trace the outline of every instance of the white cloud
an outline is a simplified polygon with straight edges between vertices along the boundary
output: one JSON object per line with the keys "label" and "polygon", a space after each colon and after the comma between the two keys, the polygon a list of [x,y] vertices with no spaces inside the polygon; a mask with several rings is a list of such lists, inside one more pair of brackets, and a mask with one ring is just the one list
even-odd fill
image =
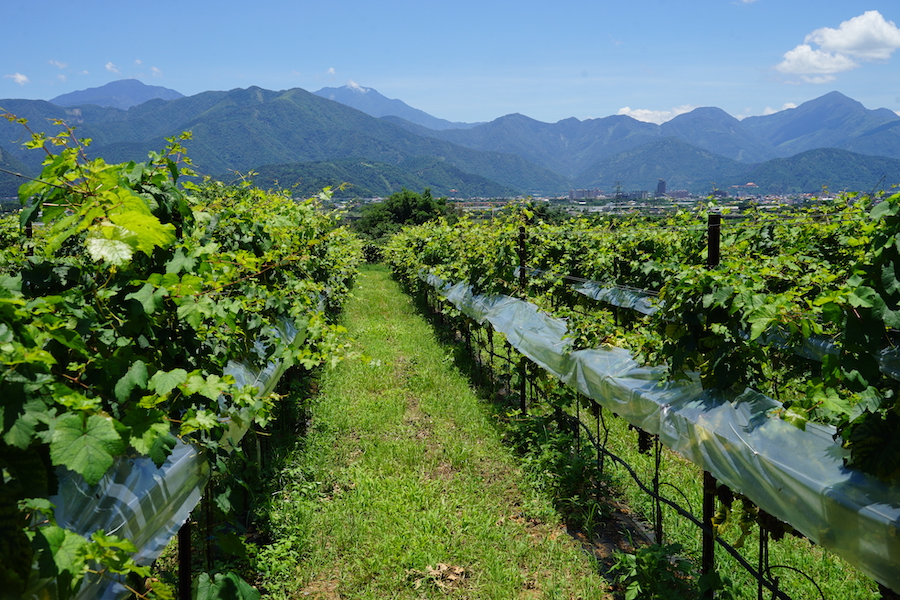
{"label": "white cloud", "polygon": [[134,63],[135,63],[136,66],[141,66],[142,64],[142,60],[140,59],[135,59]]}
{"label": "white cloud", "polygon": [[802,44],[784,54],[784,60],[775,67],[779,71],[786,74],[809,75],[809,74],[826,75],[850,70],[859,66],[854,60],[841,54],[834,54],[813,48],[807,44]]}
{"label": "white cloud", "polygon": [[66,63],[59,61],[53,60],[49,60],[48,63],[60,69],[64,69],[68,66]]}
{"label": "white cloud", "polygon": [[58,74],[60,75],[57,75],[57,79],[62,82],[68,81],[66,75],[62,74]]}
{"label": "white cloud", "polygon": [[367,93],[370,89],[361,86],[352,80],[348,80],[347,86],[357,92],[362,94]]}
{"label": "white cloud", "polygon": [[779,112],[797,107],[798,106],[794,103],[787,102],[779,109],[774,109],[770,107],[766,107],[761,115],[770,115]]}
{"label": "white cloud", "polygon": [[[806,36],[803,43],[784,54],[782,62],[775,66],[776,70],[784,74],[799,76],[801,82],[822,84],[835,80],[835,74],[858,68],[861,62],[882,61],[889,59],[892,53],[900,47],[900,31],[893,22],[886,21],[878,11],[867,11],[861,15],[841,23],[838,29],[825,27],[816,30]],[[814,49],[812,44],[820,47]]]}
{"label": "white cloud", "polygon": [[628,116],[640,121],[661,124],[679,115],[693,111],[698,107],[691,105],[682,105],[669,110],[657,111],[646,109],[632,109],[628,107],[621,108],[617,114]]}
{"label": "white cloud", "polygon": [[115,73],[120,73],[119,69],[118,68],[114,63],[110,62],[108,62],[105,66],[106,70]]}
{"label": "white cloud", "polygon": [[327,70],[327,74],[332,76],[336,74],[335,69],[332,67]]}
{"label": "white cloud", "polygon": [[5,75],[4,78],[10,78],[20,85],[24,85],[28,83],[29,79],[24,75],[20,73],[16,72],[15,74],[11,75]]}
{"label": "white cloud", "polygon": [[828,52],[842,53],[861,60],[887,60],[896,49],[900,48],[900,31],[894,23],[886,21],[879,12],[872,10],[842,23],[838,29],[820,28],[806,36],[805,41],[815,43]]}
{"label": "white cloud", "polygon": [[158,68],[154,66],[152,67],[151,68],[151,73],[153,77],[161,77],[162,75],[162,71]]}

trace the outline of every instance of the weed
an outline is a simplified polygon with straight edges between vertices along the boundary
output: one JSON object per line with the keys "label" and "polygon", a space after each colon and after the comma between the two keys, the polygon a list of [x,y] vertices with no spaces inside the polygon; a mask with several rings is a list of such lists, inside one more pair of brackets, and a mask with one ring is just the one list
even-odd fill
{"label": "weed", "polygon": [[614,582],[620,591],[624,592],[625,600],[689,600],[702,597],[709,590],[717,591],[716,599],[724,600],[734,598],[730,582],[724,581],[715,572],[699,577],[690,561],[680,555],[684,548],[679,544],[653,544],[639,549],[634,553],[615,552],[615,561],[609,571],[615,576]]}

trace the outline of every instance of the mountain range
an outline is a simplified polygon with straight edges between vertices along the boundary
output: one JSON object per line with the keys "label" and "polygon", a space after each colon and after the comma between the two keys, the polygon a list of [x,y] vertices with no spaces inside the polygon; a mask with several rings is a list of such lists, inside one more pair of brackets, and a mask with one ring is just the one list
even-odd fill
{"label": "mountain range", "polygon": [[[51,119],[61,119],[76,127],[76,136],[94,140],[88,153],[111,162],[146,159],[147,151],[162,149],[167,138],[189,129],[194,137],[186,145],[198,171],[225,179],[254,170],[258,184],[297,188],[297,194],[310,194],[327,185],[351,184],[336,195],[367,197],[388,195],[404,187],[415,189],[430,187],[435,194],[465,197],[505,196],[519,194],[564,195],[572,188],[655,190],[658,179],[666,179],[669,189],[685,189],[697,193],[754,182],[756,193],[818,192],[823,188],[867,191],[900,183],[900,116],[887,109],[870,110],[836,91],[779,113],[739,120],[714,107],[700,108],[657,126],[622,115],[583,120],[572,118],[549,124],[515,113],[481,124],[453,123],[438,118],[354,84],[340,88],[325,88],[313,94],[298,88],[275,92],[254,87],[171,98],[153,97],[122,110],[88,89],[92,102],[66,106],[78,92],[48,101],[12,99],[0,100],[1,109],[28,119],[31,129],[52,132]],[[23,149],[24,133],[20,125],[0,122],[0,169],[36,176],[40,170],[41,153]],[[13,195],[21,180],[0,171],[0,196]],[[130,97],[137,101],[140,93],[161,94],[160,90],[139,83],[113,82],[138,90]],[[116,96],[123,86],[110,86],[108,96]]]}

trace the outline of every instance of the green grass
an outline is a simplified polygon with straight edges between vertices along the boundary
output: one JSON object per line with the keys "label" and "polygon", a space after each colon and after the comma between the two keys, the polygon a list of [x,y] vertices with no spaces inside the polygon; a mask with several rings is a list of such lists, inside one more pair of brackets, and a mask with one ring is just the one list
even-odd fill
{"label": "green grass", "polygon": [[607,586],[593,562],[560,523],[549,500],[531,489],[510,450],[503,445],[489,409],[455,367],[453,356],[382,267],[366,267],[360,276],[354,298],[346,306],[344,320],[361,358],[347,360],[321,376],[318,395],[311,401],[311,430],[272,482],[273,494],[265,506],[273,542],[258,551],[257,568],[263,571],[262,586],[272,598],[468,598],[508,600],[514,598],[607,598]]}

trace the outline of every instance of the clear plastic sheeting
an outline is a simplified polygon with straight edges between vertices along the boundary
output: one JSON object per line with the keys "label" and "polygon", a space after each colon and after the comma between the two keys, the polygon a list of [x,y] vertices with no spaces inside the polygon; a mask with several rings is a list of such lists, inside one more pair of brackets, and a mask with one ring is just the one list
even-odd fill
{"label": "clear plastic sheeting", "polygon": [[[186,521],[199,501],[210,475],[210,469],[201,448],[178,441],[170,456],[159,469],[148,457],[117,457],[113,465],[96,485],[88,485],[81,476],[61,467],[57,469],[59,480],[58,494],[49,499],[56,507],[55,515],[59,525],[87,537],[98,529],[130,540],[139,550],[133,557],[138,565],[151,565]],[[263,368],[257,368],[248,362],[230,361],[223,373],[233,376],[239,386],[256,386],[259,398],[270,394],[285,371],[285,365],[280,361],[262,362]],[[77,600],[116,600],[128,597],[131,593],[116,580],[86,577],[76,596]],[[248,429],[254,417],[248,410],[230,424],[222,440],[224,447],[236,447]],[[292,322],[282,318],[272,334],[294,346],[305,338]],[[28,598],[56,598],[54,582],[45,580],[27,594]],[[264,345],[257,341],[256,352],[263,360],[267,353]]]}
{"label": "clear plastic sheeting", "polygon": [[571,286],[573,290],[595,300],[602,301],[615,306],[633,309],[645,315],[651,315],[658,311],[658,306],[654,305],[651,300],[652,296],[641,292],[615,286],[607,286],[594,282],[586,282]]}
{"label": "clear plastic sheeting", "polygon": [[[558,278],[575,279],[580,282],[569,285],[573,290],[592,299],[618,307],[632,309],[646,315],[651,315],[658,311],[659,307],[654,304],[655,293],[650,293],[646,290],[625,286],[580,279],[551,273],[542,269],[526,268],[526,274],[532,276],[541,276],[548,275]],[[516,267],[514,274],[518,277],[522,267]]]}
{"label": "clear plastic sheeting", "polygon": [[625,349],[611,347],[567,352],[563,339],[566,323],[539,312],[532,304],[506,296],[474,296],[467,284],[444,285],[439,278],[425,275],[425,279],[462,312],[504,334],[513,347],[575,389],[645,431],[658,435],[665,445],[701,467],[736,492],[745,495],[765,511],[786,522],[818,544],[833,551],[887,587],[900,591],[900,486],[892,486],[844,466],[844,452],[834,437],[834,428],[810,423],[803,431],[770,414],[780,403],[749,389],[736,398],[727,398],[713,390],[703,390],[698,381],[676,382],[664,380],[663,370],[639,366]]}
{"label": "clear plastic sheeting", "polygon": [[[155,560],[186,520],[200,499],[210,473],[205,457],[197,448],[179,441],[166,462],[159,468],[148,458],[117,457],[112,467],[96,485],[88,485],[81,476],[61,468],[58,494],[49,499],[56,507],[55,515],[59,525],[88,537],[99,528],[110,534],[129,539],[139,549],[133,558],[137,564],[148,565]],[[116,581],[94,577],[85,579],[76,597],[80,600],[98,599],[109,600],[128,597],[129,591]],[[30,597],[44,598],[45,588]]]}

